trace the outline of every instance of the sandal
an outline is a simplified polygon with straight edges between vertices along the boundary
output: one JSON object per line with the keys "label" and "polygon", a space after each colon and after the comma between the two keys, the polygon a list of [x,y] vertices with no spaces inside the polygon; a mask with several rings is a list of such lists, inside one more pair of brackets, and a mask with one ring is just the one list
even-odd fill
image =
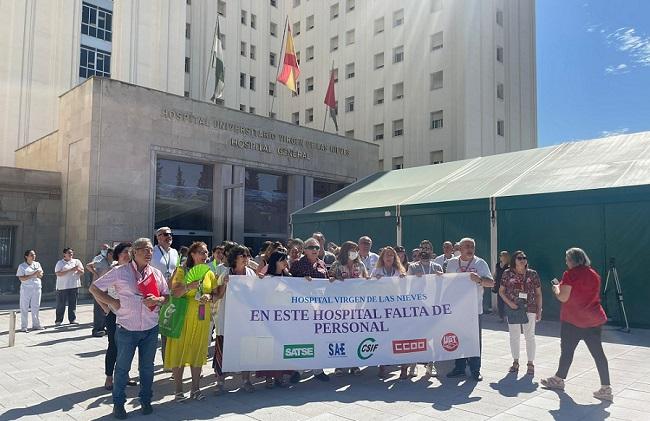
{"label": "sandal", "polygon": [[188,399],[183,392],[177,392],[179,393],[175,393],[174,398],[176,402],[184,402]]}
{"label": "sandal", "polygon": [[527,366],[527,370],[526,374],[529,375],[533,376],[534,374],[534,364],[532,363],[528,363]]}
{"label": "sandal", "polygon": [[246,392],[251,393],[255,391],[255,388],[250,381],[245,381],[242,387]]}
{"label": "sandal", "polygon": [[516,359],[515,361],[513,361],[512,365],[509,369],[509,373],[514,373],[518,372],[519,368],[519,363]]}
{"label": "sandal", "polygon": [[194,391],[190,392],[190,399],[196,400],[197,401],[201,401],[205,399],[205,395],[199,390]]}
{"label": "sandal", "polygon": [[564,380],[560,378],[554,376],[546,379],[541,379],[540,381],[545,388],[559,390],[564,390],[565,387]]}

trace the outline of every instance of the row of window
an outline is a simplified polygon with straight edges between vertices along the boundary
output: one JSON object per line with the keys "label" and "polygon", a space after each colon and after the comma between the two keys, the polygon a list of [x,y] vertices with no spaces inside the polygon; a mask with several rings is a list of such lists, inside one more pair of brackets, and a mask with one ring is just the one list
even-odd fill
{"label": "row of window", "polygon": [[106,51],[85,45],[81,45],[80,50],[80,59],[79,76],[82,78],[88,78],[94,75],[106,77],[110,77],[111,53]]}
{"label": "row of window", "polygon": [[82,5],[82,12],[81,33],[93,37],[110,42],[112,41],[112,13],[110,10],[104,9],[95,5],[84,2]]}
{"label": "row of window", "polygon": [[[443,163],[443,150],[430,151],[430,164],[438,164]],[[404,161],[403,156],[393,157],[391,164],[392,164],[391,168],[394,170],[398,170],[404,168]],[[379,162],[379,169],[383,171],[383,164],[384,162],[382,158]]]}

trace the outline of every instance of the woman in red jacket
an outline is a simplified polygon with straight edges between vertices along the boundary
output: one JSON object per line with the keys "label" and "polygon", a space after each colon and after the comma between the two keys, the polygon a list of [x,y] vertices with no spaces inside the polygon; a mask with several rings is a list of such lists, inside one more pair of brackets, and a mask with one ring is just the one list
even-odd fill
{"label": "woman in red jacket", "polygon": [[602,387],[592,395],[599,399],[612,401],[613,397],[609,375],[608,362],[603,350],[601,341],[602,325],[606,323],[607,318],[600,301],[600,293],[601,279],[597,272],[590,267],[590,260],[586,253],[580,248],[572,248],[566,251],[566,264],[568,268],[559,285],[553,285],[553,291],[557,299],[562,303],[560,315],[561,323],[561,353],[558,370],[554,376],[540,381],[546,388],[563,390],[566,377],[574,356],[574,352],[580,340],[584,340],[596,364]]}

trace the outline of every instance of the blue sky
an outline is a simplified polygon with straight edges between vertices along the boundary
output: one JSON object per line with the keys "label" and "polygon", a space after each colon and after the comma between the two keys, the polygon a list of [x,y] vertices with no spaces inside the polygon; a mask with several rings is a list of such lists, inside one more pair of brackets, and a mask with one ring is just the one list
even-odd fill
{"label": "blue sky", "polygon": [[538,145],[545,146],[574,140],[598,138],[611,134],[636,132],[650,130],[650,0],[536,0],[537,52]]}

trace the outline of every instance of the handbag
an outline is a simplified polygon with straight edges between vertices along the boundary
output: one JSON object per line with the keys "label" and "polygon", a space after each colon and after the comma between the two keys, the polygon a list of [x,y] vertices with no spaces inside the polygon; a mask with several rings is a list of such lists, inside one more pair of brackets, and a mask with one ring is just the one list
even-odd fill
{"label": "handbag", "polygon": [[179,297],[170,296],[169,301],[162,306],[159,312],[159,330],[161,335],[175,339],[179,338],[183,327],[188,305],[188,301],[185,296]]}
{"label": "handbag", "polygon": [[[517,309],[513,309],[508,305],[504,305],[504,314],[507,318],[508,324],[528,324],[527,305],[527,301],[518,297],[517,302]],[[526,270],[522,284],[525,288],[528,273]]]}

